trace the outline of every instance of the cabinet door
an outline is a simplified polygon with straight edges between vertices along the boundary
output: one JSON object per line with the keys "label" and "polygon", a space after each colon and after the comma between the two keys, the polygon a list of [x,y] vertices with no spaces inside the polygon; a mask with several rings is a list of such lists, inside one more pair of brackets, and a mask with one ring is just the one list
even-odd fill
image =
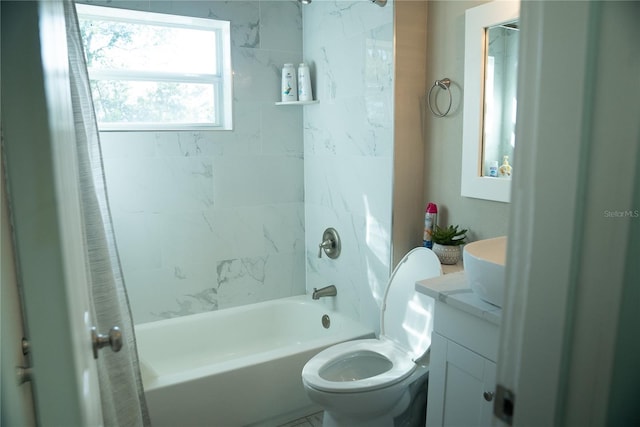
{"label": "cabinet door", "polygon": [[[451,341],[436,333],[433,333],[428,396],[427,427],[446,426],[491,426],[493,401],[486,401],[484,392],[493,393],[495,386],[495,363],[470,350]],[[494,398],[492,393],[489,397]]]}

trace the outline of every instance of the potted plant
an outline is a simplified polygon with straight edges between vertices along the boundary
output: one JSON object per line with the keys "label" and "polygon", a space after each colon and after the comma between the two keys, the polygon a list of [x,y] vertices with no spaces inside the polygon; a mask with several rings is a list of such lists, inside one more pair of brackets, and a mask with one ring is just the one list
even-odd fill
{"label": "potted plant", "polygon": [[461,247],[465,242],[467,229],[458,230],[458,225],[451,225],[445,228],[442,228],[436,225],[432,235],[433,246],[432,250],[438,257],[442,264],[450,265],[459,262],[462,256]]}

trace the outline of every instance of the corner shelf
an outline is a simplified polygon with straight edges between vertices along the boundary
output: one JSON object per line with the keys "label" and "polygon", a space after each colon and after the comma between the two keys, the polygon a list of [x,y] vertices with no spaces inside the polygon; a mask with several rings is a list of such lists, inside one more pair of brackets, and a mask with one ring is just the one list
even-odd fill
{"label": "corner shelf", "polygon": [[279,105],[277,106],[284,105],[308,105],[315,104],[319,103],[319,100],[314,100],[310,101],[297,101],[279,102],[275,102],[275,105]]}

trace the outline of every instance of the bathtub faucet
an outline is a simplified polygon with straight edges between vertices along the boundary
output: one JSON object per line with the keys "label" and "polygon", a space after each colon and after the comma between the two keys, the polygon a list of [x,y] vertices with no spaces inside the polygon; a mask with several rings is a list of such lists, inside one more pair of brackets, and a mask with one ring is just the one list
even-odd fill
{"label": "bathtub faucet", "polygon": [[332,296],[336,296],[337,294],[337,290],[335,286],[334,285],[330,285],[328,286],[320,289],[314,288],[313,295],[312,293],[312,298],[313,300],[317,300],[321,298],[322,297]]}

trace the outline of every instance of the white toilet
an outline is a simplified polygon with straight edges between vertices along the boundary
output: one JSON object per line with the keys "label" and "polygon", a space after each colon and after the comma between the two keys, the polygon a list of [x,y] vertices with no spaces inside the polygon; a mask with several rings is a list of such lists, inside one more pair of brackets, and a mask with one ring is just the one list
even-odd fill
{"label": "white toilet", "polygon": [[425,426],[426,394],[428,371],[428,354],[433,326],[433,299],[414,290],[416,281],[441,275],[441,266],[437,257],[431,250],[420,247],[412,250],[402,259],[392,274],[387,286],[381,311],[381,333],[379,339],[365,339],[346,342],[329,347],[316,355],[302,369],[303,384],[310,399],[324,408],[323,427]]}

